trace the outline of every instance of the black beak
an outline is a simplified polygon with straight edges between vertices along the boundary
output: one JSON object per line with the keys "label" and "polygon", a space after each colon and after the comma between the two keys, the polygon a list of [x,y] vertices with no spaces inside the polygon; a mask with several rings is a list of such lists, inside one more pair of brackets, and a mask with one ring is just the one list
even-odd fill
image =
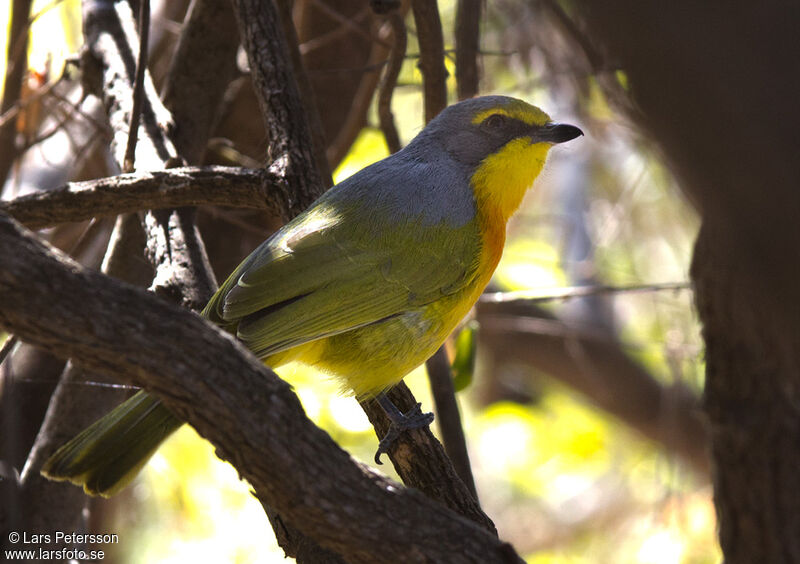
{"label": "black beak", "polygon": [[569,141],[583,135],[582,130],[575,126],[567,124],[553,123],[549,123],[539,128],[534,138],[536,142],[548,142],[556,144]]}

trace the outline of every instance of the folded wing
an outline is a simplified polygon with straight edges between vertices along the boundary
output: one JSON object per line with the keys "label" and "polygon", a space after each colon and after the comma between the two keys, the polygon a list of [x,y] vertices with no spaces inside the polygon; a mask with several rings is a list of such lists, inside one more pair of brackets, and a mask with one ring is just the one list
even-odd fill
{"label": "folded wing", "polygon": [[263,357],[309,342],[381,321],[433,302],[466,287],[473,280],[480,249],[477,232],[471,223],[456,228],[442,224],[422,226],[414,217],[386,218],[364,217],[356,222],[346,216],[359,213],[357,208],[342,210],[333,206],[316,209],[300,216],[266,241],[232,274],[204,310],[206,317],[234,332],[258,357]]}

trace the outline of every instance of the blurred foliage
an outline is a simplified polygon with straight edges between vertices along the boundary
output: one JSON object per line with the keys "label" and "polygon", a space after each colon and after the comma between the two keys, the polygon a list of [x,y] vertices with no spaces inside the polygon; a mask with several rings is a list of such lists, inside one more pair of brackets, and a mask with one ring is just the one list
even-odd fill
{"label": "blurred foliage", "polygon": [[[568,66],[575,56],[548,17],[542,3],[506,0],[489,3],[482,24],[482,92],[518,96],[547,109],[558,120],[580,123],[587,136],[553,151],[550,164],[511,225],[505,254],[493,283],[504,290],[556,288],[591,281],[618,286],[685,280],[697,219],[652,147],[614,110],[597,81],[589,73],[581,78]],[[541,392],[531,404],[496,403],[483,407],[478,386],[470,386],[459,396],[480,498],[501,533],[532,563],[631,562],[653,564],[716,562],[719,558],[710,488],[677,461],[566,388],[541,375],[530,375]],[[186,427],[167,442],[121,501],[115,518],[125,562],[217,561],[224,562],[285,562],[262,509],[232,468],[215,457],[211,446]],[[686,382],[699,390],[702,384],[701,341],[688,290],[601,296],[610,313],[610,321],[629,352],[663,382]],[[366,464],[371,464],[377,440],[355,400],[337,395],[337,383],[300,365],[280,371],[294,386],[309,416],[341,445]],[[75,51],[80,41],[79,0],[37,1],[29,57],[33,69],[60,69],[65,54]],[[410,32],[408,53],[392,105],[403,142],[409,141],[423,126],[416,39]],[[386,143],[374,126],[365,128],[335,174],[337,182],[387,154]],[[424,405],[431,405],[424,369],[418,369],[406,380]],[[439,2],[448,50],[452,48],[454,0]],[[550,303],[555,313],[569,316],[574,300]],[[564,200],[564,186],[578,191],[578,206]],[[475,380],[504,377],[482,370],[479,358]],[[453,60],[448,54],[449,92],[455,92]],[[616,80],[624,89],[627,78],[617,71]],[[369,122],[378,123],[373,107]],[[575,245],[584,236],[589,245]]]}

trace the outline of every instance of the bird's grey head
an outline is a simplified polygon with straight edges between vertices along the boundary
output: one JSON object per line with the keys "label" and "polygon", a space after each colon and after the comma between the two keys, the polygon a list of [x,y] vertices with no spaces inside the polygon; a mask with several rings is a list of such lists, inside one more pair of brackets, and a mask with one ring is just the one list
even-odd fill
{"label": "bird's grey head", "polygon": [[461,164],[473,170],[485,158],[499,150],[510,141],[521,138],[529,138],[531,143],[559,143],[571,140],[583,133],[580,129],[572,125],[553,123],[547,114],[538,108],[518,99],[504,96],[484,96],[463,101],[450,106],[441,112],[406,148],[407,152],[435,158],[437,150],[443,150]]}

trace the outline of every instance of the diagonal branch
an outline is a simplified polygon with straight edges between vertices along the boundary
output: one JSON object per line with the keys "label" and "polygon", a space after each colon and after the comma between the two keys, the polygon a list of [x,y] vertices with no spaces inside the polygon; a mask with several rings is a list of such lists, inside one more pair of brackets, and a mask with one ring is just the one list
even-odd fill
{"label": "diagonal branch", "polygon": [[[124,171],[133,161],[125,154],[122,139],[130,137],[129,133],[135,133],[140,140],[136,145],[136,163],[139,168],[152,170],[174,167],[182,161],[172,140],[166,133],[167,127],[174,122],[171,114],[163,105],[157,95],[151,78],[144,65],[136,66],[132,54],[140,50],[140,42],[136,31],[130,6],[125,2],[108,3],[96,2],[84,6],[84,28],[91,57],[100,70],[102,95],[114,135],[121,142],[112,144],[116,162]],[[143,225],[147,234],[146,255],[157,271],[151,287],[153,291],[195,309],[202,308],[216,289],[216,283],[210,268],[203,243],[194,224],[194,212],[190,210],[168,210],[144,214]],[[135,90],[139,90],[142,107],[142,125],[137,132],[128,132],[135,119]],[[144,88],[137,88],[134,80],[141,72]]]}
{"label": "diagonal branch", "polygon": [[[116,162],[122,169],[132,112],[133,88],[136,71],[135,53],[138,49],[139,43],[130,6],[125,2],[92,2],[84,5],[84,30],[86,49],[82,56],[85,88],[102,99],[113,133],[111,149]],[[175,149],[164,133],[164,127],[172,122],[171,116],[159,99],[149,73],[145,72],[140,126],[137,134],[139,138],[136,148],[135,161],[139,170],[156,170],[164,168],[164,162],[177,157]]]}
{"label": "diagonal branch", "polygon": [[661,384],[641,366],[629,358],[615,339],[602,332],[593,332],[557,319],[547,312],[526,300],[499,301],[490,294],[481,299],[476,306],[477,318],[481,325],[480,338],[498,359],[529,364],[559,380],[581,393],[594,403],[652,440],[659,443],[685,460],[702,476],[709,472],[709,431],[702,416],[699,397],[684,385],[678,384],[668,387]]}
{"label": "diagonal branch", "polygon": [[[292,389],[235,341],[197,316],[140,290],[83,268],[26,232],[6,216],[0,216],[0,325],[26,340],[63,357],[71,357],[86,368],[116,374],[155,393],[172,411],[195,427],[252,485],[261,499],[287,516],[303,532],[351,562],[410,562],[433,561],[462,562],[522,562],[511,546],[416,491],[403,488],[357,464],[306,417]],[[176,351],[192,351],[177,358]]]}

